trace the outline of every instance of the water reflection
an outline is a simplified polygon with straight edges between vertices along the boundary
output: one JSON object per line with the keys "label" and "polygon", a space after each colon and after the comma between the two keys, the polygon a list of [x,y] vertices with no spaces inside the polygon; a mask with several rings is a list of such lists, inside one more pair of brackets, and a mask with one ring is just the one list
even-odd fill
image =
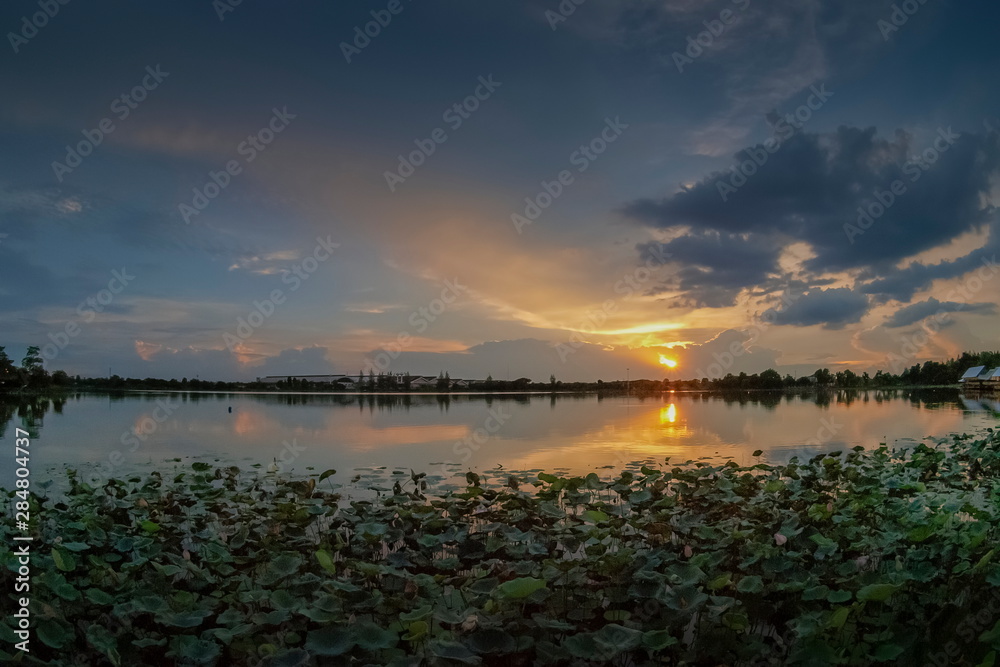
{"label": "water reflection", "polygon": [[677,409],[675,404],[672,403],[668,406],[660,409],[660,424],[674,424],[677,420]]}
{"label": "water reflection", "polygon": [[50,410],[61,415],[69,396],[51,397],[14,395],[10,396],[0,395],[0,439],[7,438],[7,426],[13,422],[16,426],[28,431],[32,437],[37,437],[38,431],[43,425],[45,414]]}
{"label": "water reflection", "polygon": [[209,456],[265,465],[281,454],[288,441],[302,449],[290,466],[293,470],[385,466],[425,470],[444,461],[479,470],[495,468],[589,471],[633,460],[676,461],[706,457],[731,457],[741,463],[753,462],[752,451],[764,450],[763,459],[776,462],[859,445],[870,447],[883,442],[904,444],[954,432],[974,432],[995,423],[1000,406],[995,397],[964,396],[954,390],[839,390],[786,395],[772,392],[703,394],[679,392],[653,396],[426,394],[340,394],[130,393],[100,394],[72,393],[63,398],[0,397],[0,435],[9,438],[9,423],[29,429],[40,442],[32,462],[53,467],[105,464],[114,457],[118,470],[177,457]]}

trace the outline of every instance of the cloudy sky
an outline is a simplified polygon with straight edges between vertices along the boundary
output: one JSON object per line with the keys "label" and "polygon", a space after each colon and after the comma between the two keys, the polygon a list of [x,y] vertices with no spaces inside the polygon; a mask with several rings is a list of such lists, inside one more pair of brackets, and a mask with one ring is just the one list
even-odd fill
{"label": "cloudy sky", "polygon": [[[73,374],[246,379],[269,374],[351,372],[370,367],[421,374],[548,379],[682,378],[775,368],[798,375],[825,367],[871,370],[954,356],[964,350],[997,349],[1000,229],[997,211],[1000,114],[996,36],[1000,7],[982,3],[790,0],[588,0],[579,5],[555,0],[241,3],[223,1],[56,3],[10,0],[1,7],[0,86],[0,343],[19,359],[28,345],[45,345],[46,366]],[[660,366],[661,353],[680,365]]]}

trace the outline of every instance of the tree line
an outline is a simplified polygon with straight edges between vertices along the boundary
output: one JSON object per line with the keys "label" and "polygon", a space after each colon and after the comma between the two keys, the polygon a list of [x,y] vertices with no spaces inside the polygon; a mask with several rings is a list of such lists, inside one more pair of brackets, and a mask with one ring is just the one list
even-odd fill
{"label": "tree line", "polygon": [[835,388],[884,388],[888,387],[950,385],[957,384],[963,373],[971,367],[982,366],[993,368],[1000,366],[1000,351],[986,352],[964,352],[958,357],[943,362],[931,361],[913,365],[896,374],[879,369],[872,377],[867,371],[859,375],[849,369],[834,372],[827,368],[818,369],[810,375],[796,378],[787,374],[783,377],[772,368],[757,374],[749,374],[742,372],[737,375],[730,373],[721,378],[705,378],[688,380],[664,381],[665,389],[749,390],[753,389],[774,390],[815,386]]}
{"label": "tree line", "polygon": [[729,373],[722,378],[667,379],[658,380],[640,379],[629,381],[564,382],[551,375],[548,382],[535,382],[526,377],[509,380],[496,380],[492,377],[457,388],[448,373],[442,371],[432,386],[417,387],[412,383],[418,376],[403,374],[359,372],[360,381],[348,385],[337,383],[317,383],[290,377],[277,383],[212,381],[198,379],[124,378],[118,375],[102,378],[72,377],[62,370],[46,371],[39,346],[30,346],[18,367],[7,355],[4,346],[0,346],[0,390],[38,390],[54,387],[103,390],[149,389],[158,390],[243,391],[321,391],[386,392],[437,391],[517,392],[538,391],[621,393],[641,394],[672,390],[781,390],[813,387],[836,388],[877,388],[956,384],[966,369],[977,366],[1000,367],[1000,351],[964,352],[958,357],[943,362],[929,361],[909,367],[897,374],[880,370],[871,377],[867,371],[859,375],[849,369],[838,371],[822,368],[807,376],[795,377],[769,369],[759,373]]}

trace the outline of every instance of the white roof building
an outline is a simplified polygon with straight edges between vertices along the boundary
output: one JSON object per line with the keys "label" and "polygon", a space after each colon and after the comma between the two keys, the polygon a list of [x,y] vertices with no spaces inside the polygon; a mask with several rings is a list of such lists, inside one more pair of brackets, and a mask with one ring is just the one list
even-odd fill
{"label": "white roof building", "polygon": [[986,368],[985,366],[977,366],[968,369],[962,376],[959,381],[962,382],[966,382],[969,380],[980,379],[980,375],[983,373]]}

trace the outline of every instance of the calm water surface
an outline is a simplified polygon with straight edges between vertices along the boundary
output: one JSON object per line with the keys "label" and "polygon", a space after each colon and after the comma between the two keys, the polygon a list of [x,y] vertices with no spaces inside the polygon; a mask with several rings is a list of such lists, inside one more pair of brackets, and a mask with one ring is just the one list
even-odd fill
{"label": "calm water surface", "polygon": [[173,458],[220,459],[242,465],[282,463],[282,469],[297,472],[388,467],[440,474],[462,470],[543,470],[576,474],[620,468],[628,461],[678,462],[701,457],[730,457],[740,464],[756,462],[751,452],[763,449],[763,460],[773,462],[856,446],[909,445],[928,437],[979,431],[998,424],[999,401],[963,396],[954,390],[848,391],[783,396],[751,394],[740,397],[685,393],[648,397],[549,396],[413,395],[222,394],[140,392],[113,394],[75,393],[60,401],[0,398],[0,437],[8,446],[0,470],[0,485],[10,488],[13,478],[14,427],[31,427],[32,480],[58,476],[67,465],[84,471],[118,474],[151,466],[173,466]]}

